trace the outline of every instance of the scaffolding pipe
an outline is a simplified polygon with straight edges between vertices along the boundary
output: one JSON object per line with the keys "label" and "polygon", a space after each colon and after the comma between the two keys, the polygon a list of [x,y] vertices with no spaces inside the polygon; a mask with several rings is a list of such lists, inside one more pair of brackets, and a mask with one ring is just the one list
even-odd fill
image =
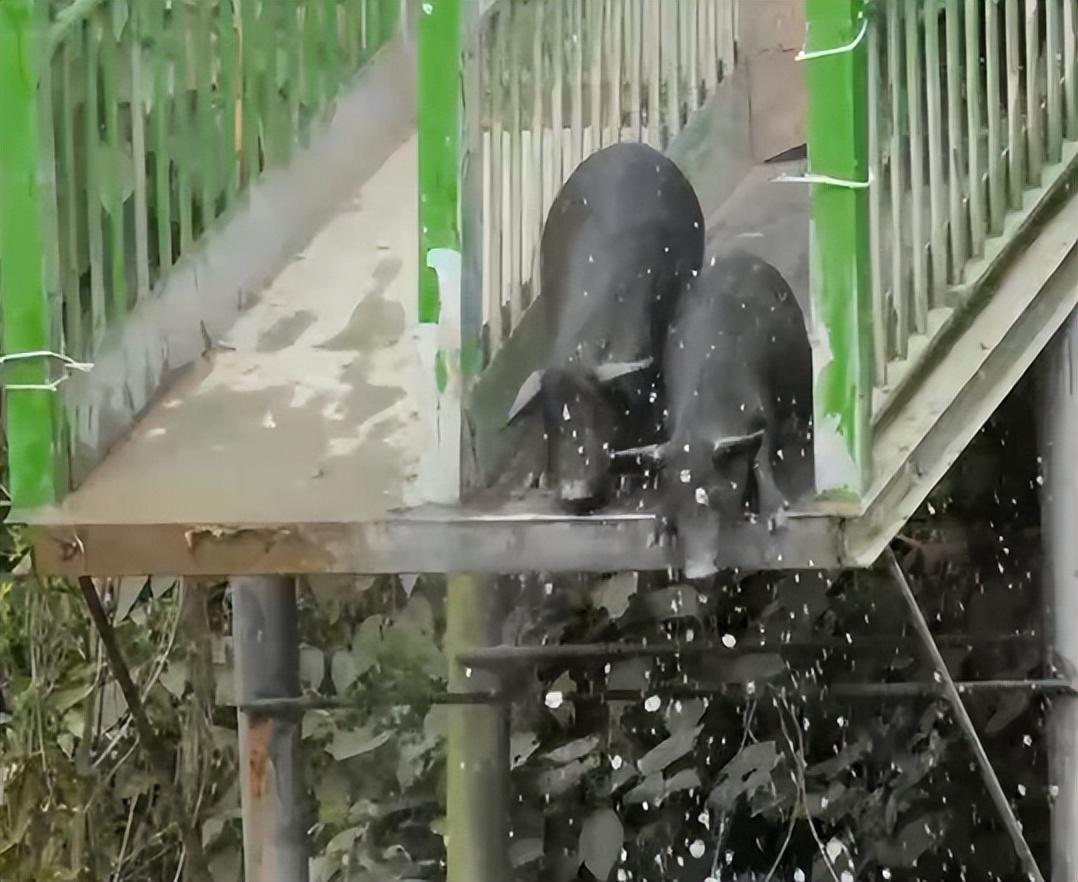
{"label": "scaffolding pipe", "polygon": [[[1044,589],[1047,602],[1049,650],[1062,677],[1074,680],[1078,663],[1078,399],[1074,381],[1078,368],[1078,336],[1076,332],[1076,313],[1072,313],[1038,361],[1039,394],[1038,445],[1042,465],[1041,518],[1044,559]],[[1059,695],[1053,700],[1048,720],[1049,762],[1049,783],[1054,796],[1051,815],[1051,882],[1073,882],[1078,876],[1078,699],[1072,695]]]}
{"label": "scaffolding pipe", "polygon": [[[308,865],[305,830],[301,808],[303,795],[300,754],[301,713],[238,711],[245,882],[308,882]],[[236,698],[239,706],[268,699],[293,699],[300,696],[298,636],[295,583],[290,576],[233,577],[232,587]]]}
{"label": "scaffolding pipe", "polygon": [[[511,877],[508,860],[509,768],[509,707],[501,702],[483,705],[463,705],[448,707],[447,782],[447,882],[504,882]],[[455,575],[448,579],[446,649],[449,660],[448,689],[455,693],[497,693],[498,675],[469,667],[458,660],[461,652],[497,643],[500,638],[499,598],[489,579],[470,575]]]}

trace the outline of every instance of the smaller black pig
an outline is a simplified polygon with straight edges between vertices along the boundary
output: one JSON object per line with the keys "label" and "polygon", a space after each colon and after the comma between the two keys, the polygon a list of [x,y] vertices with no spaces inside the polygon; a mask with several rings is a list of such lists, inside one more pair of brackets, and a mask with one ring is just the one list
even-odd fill
{"label": "smaller black pig", "polygon": [[664,444],[622,453],[619,457],[660,459],[663,508],[683,552],[685,576],[693,579],[714,573],[717,548],[724,527],[747,519],[770,518],[787,504],[813,492],[811,350],[801,309],[789,286],[774,267],[748,252],[735,250],[710,263],[683,295],[665,352],[664,374],[668,399],[667,425],[668,439]]}
{"label": "smaller black pig", "polygon": [[524,381],[509,414],[510,423],[537,401],[542,414],[547,446],[547,475],[563,508],[574,513],[590,512],[607,502],[612,488],[612,454],[618,448],[651,443],[663,436],[662,349],[681,289],[703,262],[704,221],[696,193],[676,165],[662,154],[644,144],[617,144],[594,153],[573,172],[555,199],[546,219],[540,247],[540,288],[547,318],[546,332],[553,343],[546,365]]}

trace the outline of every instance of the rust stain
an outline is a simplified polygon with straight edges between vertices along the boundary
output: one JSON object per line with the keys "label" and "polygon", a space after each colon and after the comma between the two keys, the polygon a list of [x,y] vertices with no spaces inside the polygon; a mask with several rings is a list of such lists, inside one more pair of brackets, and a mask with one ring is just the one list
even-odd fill
{"label": "rust stain", "polygon": [[247,716],[248,736],[247,740],[248,752],[248,775],[252,797],[256,800],[260,800],[264,798],[268,790],[269,751],[273,721],[267,718],[254,720]]}

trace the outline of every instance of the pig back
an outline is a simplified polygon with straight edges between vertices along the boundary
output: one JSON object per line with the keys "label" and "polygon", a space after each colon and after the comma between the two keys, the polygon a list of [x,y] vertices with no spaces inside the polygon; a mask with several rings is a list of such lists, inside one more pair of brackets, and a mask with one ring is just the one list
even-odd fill
{"label": "pig back", "polygon": [[693,188],[670,160],[646,145],[620,143],[594,154],[574,171],[552,204],[542,235],[540,271],[542,296],[549,299],[546,312],[554,342],[553,359],[558,362],[628,361],[659,356],[681,285],[701,264],[704,244],[703,217]]}

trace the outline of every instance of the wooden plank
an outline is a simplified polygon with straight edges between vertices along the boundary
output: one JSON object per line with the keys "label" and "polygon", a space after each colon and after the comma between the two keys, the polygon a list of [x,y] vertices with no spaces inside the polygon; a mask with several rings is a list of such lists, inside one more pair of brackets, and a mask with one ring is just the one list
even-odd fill
{"label": "wooden plank", "polygon": [[967,244],[968,217],[966,210],[965,190],[966,186],[964,163],[961,149],[967,135],[963,128],[963,105],[962,88],[963,58],[961,48],[961,12],[958,0],[946,0],[945,15],[948,140],[949,213],[950,217],[949,225],[951,250],[951,280],[955,285],[961,282],[962,272],[968,257]]}
{"label": "wooden plank", "polygon": [[84,97],[85,117],[84,148],[86,152],[87,170],[86,192],[88,251],[90,266],[90,324],[91,336],[89,354],[96,353],[104,337],[107,327],[105,281],[104,241],[101,200],[96,194],[102,193],[101,144],[99,135],[100,111],[98,96],[100,51],[103,38],[103,24],[95,17],[86,26]]}
{"label": "wooden plank", "polygon": [[1009,204],[1012,209],[1020,210],[1027,176],[1025,153],[1024,95],[1021,84],[1021,62],[1022,42],[1018,4],[1020,0],[1005,0],[1005,29],[1007,76],[1006,85],[1007,99],[1008,144],[1007,148]]}
{"label": "wooden plank", "polygon": [[[110,321],[119,321],[128,311],[126,274],[127,262],[125,235],[125,213],[122,183],[131,171],[127,156],[126,146],[122,140],[120,122],[118,39],[113,27],[104,27],[103,34],[101,73],[103,84],[104,117],[108,167],[105,175],[106,185],[102,191],[108,220],[108,249],[110,257],[109,282],[111,286],[111,310]],[[107,10],[109,21],[116,21],[116,0],[110,0]]]}
{"label": "wooden plank", "polygon": [[60,86],[61,108],[57,121],[60,135],[60,152],[59,205],[62,231],[60,284],[64,303],[65,351],[75,359],[86,358],[81,297],[81,251],[79,211],[86,192],[80,188],[75,148],[77,114],[75,96],[75,81],[72,76],[74,64],[74,47],[81,37],[81,29],[69,32],[56,57],[60,66]]}
{"label": "wooden plank", "polygon": [[146,149],[146,130],[145,98],[143,94],[142,49],[143,17],[147,14],[143,6],[131,6],[129,24],[136,38],[129,40],[131,89],[132,151],[134,170],[134,212],[135,260],[137,295],[139,300],[148,296],[150,289],[149,241],[148,224],[149,220]]}
{"label": "wooden plank", "polygon": [[999,63],[1002,46],[999,16],[999,3],[990,1],[985,8],[985,37],[986,47],[984,53],[986,73],[987,146],[988,201],[989,205],[989,229],[994,235],[1001,232],[1006,208],[1005,183],[1001,129],[1001,110],[1002,105]]}
{"label": "wooden plank", "polygon": [[911,215],[910,229],[911,241],[910,253],[913,297],[912,330],[922,334],[927,331],[929,305],[927,271],[927,238],[924,231],[925,206],[924,195],[923,85],[922,81],[923,67],[920,44],[919,0],[906,0],[905,20],[906,81],[910,175]]}
{"label": "wooden plank", "polygon": [[1030,184],[1037,187],[1040,183],[1044,159],[1043,124],[1043,111],[1041,103],[1041,83],[1040,68],[1043,61],[1040,51],[1039,30],[1040,0],[1026,0],[1024,30],[1026,53],[1025,60],[1027,153]]}
{"label": "wooden plank", "polygon": [[902,105],[903,55],[902,10],[897,2],[887,6],[887,38],[888,76],[891,98],[890,135],[891,255],[891,308],[894,314],[894,335],[892,354],[902,357],[906,354],[910,327],[907,288],[909,269],[905,262],[904,245],[906,225],[904,206],[906,197],[905,170],[907,159],[901,123],[905,111]]}
{"label": "wooden plank", "polygon": [[944,158],[942,134],[943,118],[940,69],[939,32],[940,9],[939,0],[925,0],[924,12],[925,24],[926,111],[928,141],[930,236],[932,276],[930,288],[930,305],[935,307],[943,304],[947,282],[947,235],[946,196],[947,183],[944,172]]}
{"label": "wooden plank", "polygon": [[983,90],[980,70],[981,48],[979,6],[982,0],[966,0],[965,17],[965,59],[967,127],[969,216],[970,220],[970,251],[972,255],[981,255],[986,235],[986,224],[984,174],[981,158],[981,140],[983,128]]}

